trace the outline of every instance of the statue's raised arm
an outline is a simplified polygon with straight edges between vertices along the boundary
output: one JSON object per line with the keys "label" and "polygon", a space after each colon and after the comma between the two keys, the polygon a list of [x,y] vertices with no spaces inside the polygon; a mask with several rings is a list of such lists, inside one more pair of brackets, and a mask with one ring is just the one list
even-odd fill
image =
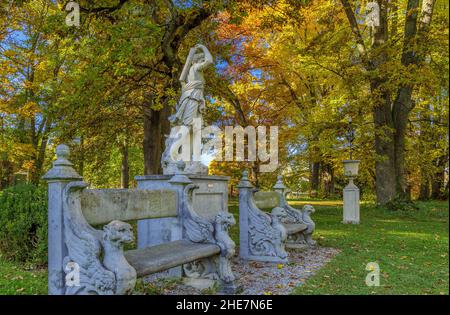
{"label": "statue's raised arm", "polygon": [[201,44],[197,44],[194,48],[195,49],[201,49],[203,52],[203,62],[200,62],[197,66],[197,70],[203,70],[209,66],[213,64],[213,58],[207,47]]}
{"label": "statue's raised arm", "polygon": [[198,44],[190,49],[189,53],[186,60],[183,70],[180,76],[179,80],[183,87],[189,80],[189,75],[191,68],[195,71],[202,71],[209,66],[213,64],[213,58],[211,54],[207,48],[204,45]]}

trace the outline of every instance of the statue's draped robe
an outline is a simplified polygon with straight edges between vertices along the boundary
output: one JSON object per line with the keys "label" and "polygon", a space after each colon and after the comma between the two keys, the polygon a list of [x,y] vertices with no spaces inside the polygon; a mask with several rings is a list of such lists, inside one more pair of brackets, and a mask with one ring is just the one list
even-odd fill
{"label": "statue's draped robe", "polygon": [[202,72],[212,63],[209,60],[198,64],[193,64],[189,70],[188,79],[182,90],[182,94],[176,106],[176,113],[168,119],[173,123],[179,125],[189,126],[193,124],[193,118],[201,118],[201,112],[205,108],[204,89],[204,85],[205,85]]}
{"label": "statue's draped robe", "polygon": [[205,107],[204,92],[203,94],[204,86],[204,82],[200,81],[193,81],[187,83],[184,88],[181,96],[177,105],[177,111],[174,117],[174,122],[178,124],[188,126],[193,124],[193,118],[200,117],[199,112]]}

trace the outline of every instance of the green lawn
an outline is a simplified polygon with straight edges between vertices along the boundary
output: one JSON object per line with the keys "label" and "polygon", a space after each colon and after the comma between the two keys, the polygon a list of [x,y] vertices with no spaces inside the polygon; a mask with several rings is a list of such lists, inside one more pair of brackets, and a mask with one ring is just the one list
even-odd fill
{"label": "green lawn", "polygon": [[[314,276],[307,280],[306,284],[295,289],[295,294],[449,294],[448,202],[419,202],[420,210],[414,213],[392,213],[365,203],[361,204],[361,225],[345,225],[340,223],[342,216],[341,202],[327,201],[313,201],[316,211],[314,218],[316,225],[315,238],[321,246],[335,247],[342,251],[337,256]],[[45,294],[47,289],[45,270],[26,270],[18,265],[3,261],[0,255],[0,294]],[[368,272],[365,268],[368,262],[377,262],[381,270],[380,287],[369,287],[365,285],[365,278]],[[231,229],[232,238],[238,243],[238,224]],[[236,201],[231,201],[229,210],[234,213],[238,222]],[[298,207],[310,201],[291,201],[291,205]]]}
{"label": "green lawn", "polygon": [[[419,203],[420,209],[417,213],[393,213],[374,208],[369,205],[361,205],[361,225],[344,225],[340,223],[341,215],[341,209],[335,206],[316,206],[317,212],[315,217],[317,224],[317,231],[316,238],[321,246],[327,246],[339,248],[342,252],[302,286],[295,290],[295,294],[449,294],[449,243],[448,202],[425,202]],[[368,273],[365,269],[367,262],[377,262],[381,268],[380,287],[369,287],[365,285],[365,278]]]}
{"label": "green lawn", "polygon": [[0,256],[0,294],[5,295],[11,295],[24,294],[28,295],[35,294],[47,294],[47,273],[45,269],[34,270],[15,264],[6,261]]}

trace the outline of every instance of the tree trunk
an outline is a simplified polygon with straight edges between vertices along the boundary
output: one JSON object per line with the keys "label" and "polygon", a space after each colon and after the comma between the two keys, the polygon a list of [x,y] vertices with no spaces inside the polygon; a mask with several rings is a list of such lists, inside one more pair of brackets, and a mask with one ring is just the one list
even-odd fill
{"label": "tree trunk", "polygon": [[310,197],[317,197],[319,188],[320,180],[319,176],[320,174],[320,162],[316,162],[314,161],[310,163]]}
{"label": "tree trunk", "polygon": [[144,108],[144,138],[143,142],[144,162],[144,175],[162,174],[161,160],[161,156],[164,150],[165,136],[170,134],[170,124],[168,120],[170,110],[168,106],[164,106],[161,110],[157,111],[150,108]]}
{"label": "tree trunk", "polygon": [[323,173],[324,175],[322,176],[324,180],[324,197],[329,198],[333,193],[334,195],[334,172],[333,167],[332,165],[327,163],[323,168]]}
{"label": "tree trunk", "polygon": [[260,187],[259,182],[259,163],[258,163],[255,161],[252,166],[253,177],[254,181],[254,185],[257,189],[258,188]]}
{"label": "tree trunk", "polygon": [[129,188],[129,158],[128,145],[125,141],[121,149],[122,158],[121,169],[121,186],[124,190]]}
{"label": "tree trunk", "polygon": [[0,160],[0,190],[2,190],[14,184],[14,164],[7,160]]}
{"label": "tree trunk", "polygon": [[430,196],[430,182],[424,170],[421,170],[421,177],[420,190],[418,199],[421,200],[428,200]]}
{"label": "tree trunk", "polygon": [[35,160],[35,164],[32,170],[31,175],[31,183],[35,185],[38,185],[41,177],[44,163],[45,159],[47,145],[48,139],[48,131],[44,129],[43,134],[39,148],[37,148],[37,151]]}
{"label": "tree trunk", "polygon": [[444,199],[445,197],[445,186],[444,188],[445,180],[445,172],[446,158],[447,157],[443,156],[435,160],[434,164],[438,170],[435,173],[432,177],[431,184],[431,198],[434,199]]}
{"label": "tree trunk", "polygon": [[401,89],[397,98],[393,106],[393,111],[395,130],[394,140],[395,148],[395,160],[396,196],[403,198],[409,198],[406,190],[405,167],[405,141],[406,131],[409,113],[412,108],[412,102],[411,98],[412,94],[412,87],[408,86]]}
{"label": "tree trunk", "polygon": [[[393,104],[390,91],[384,90],[383,85],[388,80],[381,76],[374,76],[370,81],[371,93],[374,97],[373,115],[375,127],[375,150],[377,155],[375,176],[376,184],[377,204],[384,204],[397,197],[408,197],[405,176],[404,156],[406,127],[408,116],[414,105],[412,101],[412,92],[414,87],[413,83],[407,83],[399,87]],[[375,71],[388,61],[387,49],[384,48],[388,39],[387,1],[378,1],[380,8],[380,26],[375,28],[370,52],[366,47],[364,40],[359,30],[359,26],[353,10],[348,0],[341,0],[343,8],[351,27],[362,62],[367,71]],[[418,56],[414,43],[426,47],[426,34],[430,24],[435,0],[423,0],[419,26],[418,22],[418,16],[419,0],[408,0],[405,23],[403,47],[401,59],[402,65],[407,67],[413,64],[419,65],[421,60],[426,54],[422,51],[422,56]]]}
{"label": "tree trunk", "polygon": [[81,135],[80,140],[80,144],[79,148],[80,152],[79,157],[79,164],[78,171],[79,175],[83,177],[84,173],[84,161],[85,157],[84,148],[84,137],[85,136]]}
{"label": "tree trunk", "polygon": [[443,199],[443,194],[441,190],[443,188],[444,182],[444,173],[443,171],[435,174],[435,176],[433,176],[433,178],[431,186],[431,198],[434,199]]}
{"label": "tree trunk", "polygon": [[160,170],[161,168],[160,164],[161,152],[160,144],[161,140],[161,134],[159,126],[159,112],[151,109],[144,109],[144,138],[143,142],[144,160],[144,175],[160,174]]}
{"label": "tree trunk", "polygon": [[[395,150],[395,143],[393,130],[394,126],[391,109],[391,99],[389,91],[384,90],[383,86],[387,80],[385,77],[377,76],[370,81],[371,95],[377,95],[374,99],[373,117],[375,128],[375,149],[377,156],[375,167],[377,204],[384,204],[395,198],[396,193]],[[380,26],[376,28],[373,36],[372,49],[378,49],[386,44],[388,37],[388,30],[387,11],[386,2],[380,5]],[[375,70],[384,64],[388,61],[388,56],[386,50],[383,50],[373,57],[370,64],[371,70]]]}

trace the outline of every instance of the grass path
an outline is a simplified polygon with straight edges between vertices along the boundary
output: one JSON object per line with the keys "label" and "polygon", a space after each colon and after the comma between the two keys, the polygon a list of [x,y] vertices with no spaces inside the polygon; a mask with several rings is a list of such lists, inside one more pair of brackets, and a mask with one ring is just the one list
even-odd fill
{"label": "grass path", "polygon": [[[363,203],[361,207],[361,225],[345,225],[340,223],[342,216],[342,207],[340,201],[312,201],[302,200],[289,202],[297,208],[306,203],[314,204],[316,211],[314,218],[316,225],[315,239],[318,240],[319,245],[339,248],[342,252],[314,276],[307,280],[306,284],[293,290],[295,294],[449,294],[449,235],[448,202],[419,202],[420,209],[417,213],[388,212]],[[26,270],[18,265],[2,260],[0,255],[0,294],[47,294],[47,274],[45,270]],[[381,268],[380,287],[369,287],[365,285],[365,278],[368,272],[365,268],[368,262],[377,262]],[[238,223],[229,231],[238,244]],[[230,204],[230,211],[234,213],[238,222],[238,210],[236,204],[233,200]]]}

